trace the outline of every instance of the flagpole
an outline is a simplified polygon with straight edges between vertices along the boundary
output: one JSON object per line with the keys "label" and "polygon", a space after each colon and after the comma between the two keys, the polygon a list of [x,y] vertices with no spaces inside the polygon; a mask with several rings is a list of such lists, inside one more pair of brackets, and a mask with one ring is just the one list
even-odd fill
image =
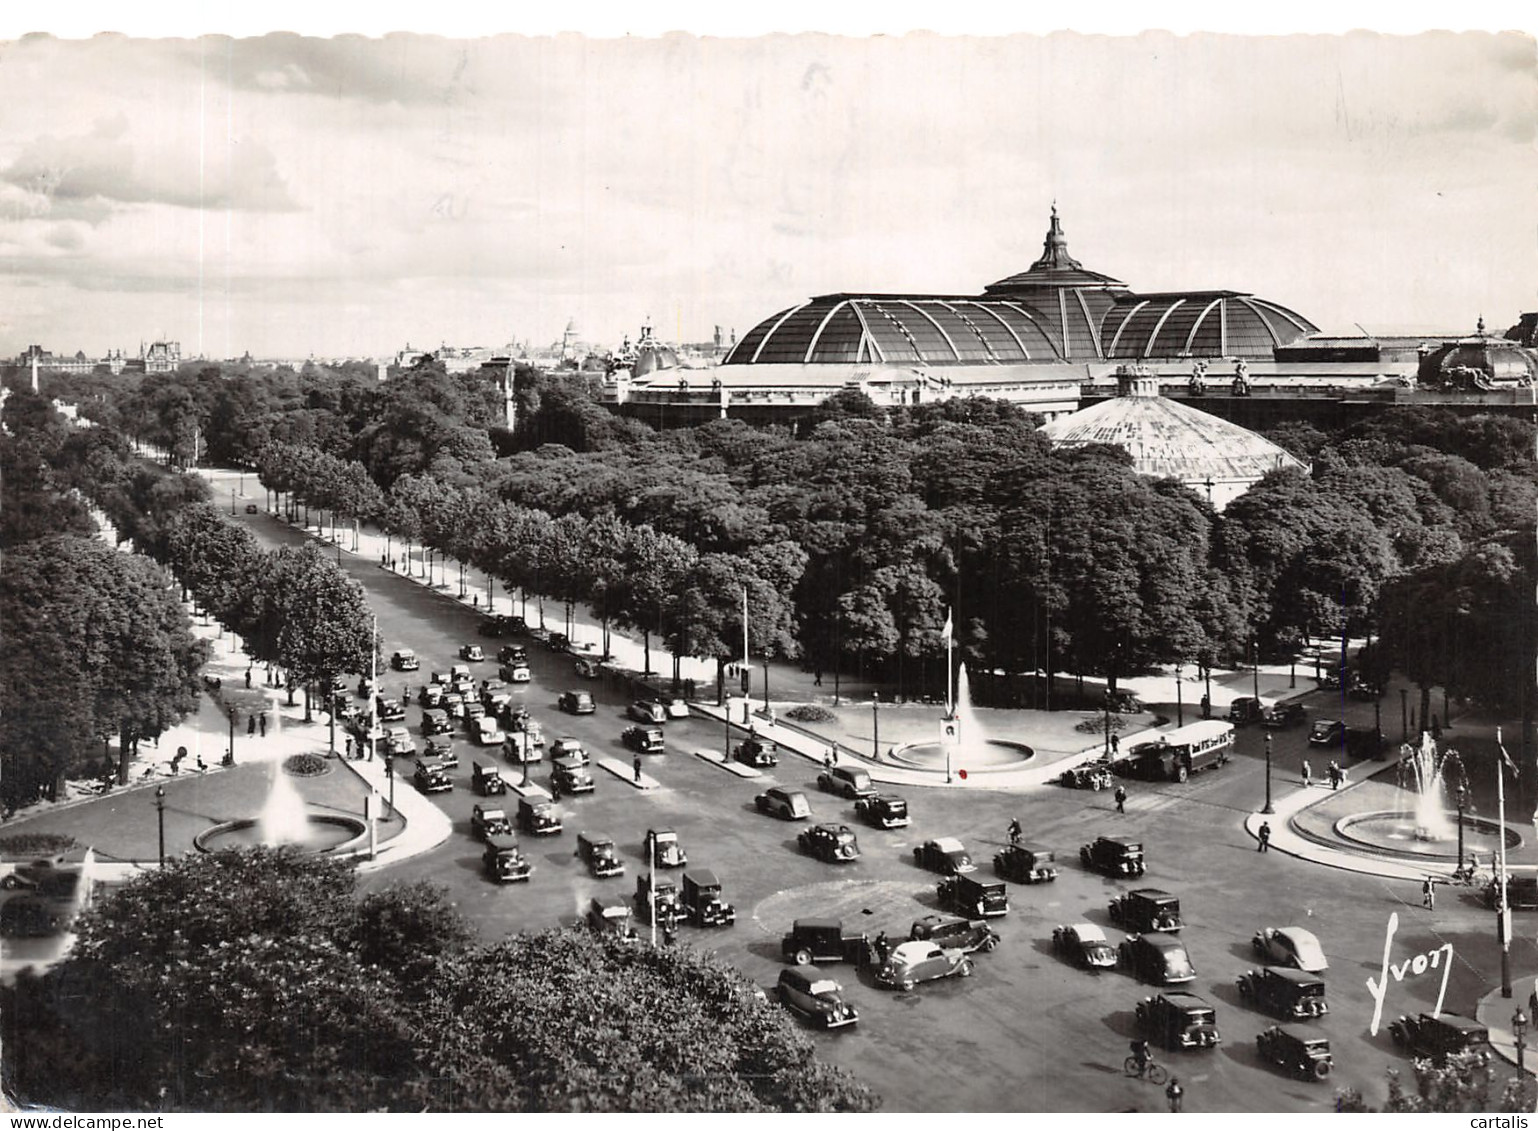
{"label": "flagpole", "polygon": [[1503,744],[1501,728],[1497,727],[1496,736],[1501,758],[1497,763],[1498,799],[1499,818],[1498,829],[1498,869],[1499,895],[1497,907],[1497,933],[1500,946],[1501,980],[1501,992],[1503,999],[1512,997],[1509,948],[1510,938],[1510,915],[1508,903],[1507,868],[1507,854],[1504,812],[1504,777],[1505,767],[1510,761]]}

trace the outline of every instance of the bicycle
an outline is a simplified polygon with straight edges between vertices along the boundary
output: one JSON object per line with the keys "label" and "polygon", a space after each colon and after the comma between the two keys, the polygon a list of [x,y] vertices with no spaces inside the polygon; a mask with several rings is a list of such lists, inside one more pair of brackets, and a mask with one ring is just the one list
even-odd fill
{"label": "bicycle", "polygon": [[1145,1062],[1140,1062],[1136,1056],[1128,1056],[1124,1063],[1124,1069],[1128,1076],[1145,1078],[1155,1085],[1162,1085],[1168,1080],[1168,1070],[1150,1058]]}

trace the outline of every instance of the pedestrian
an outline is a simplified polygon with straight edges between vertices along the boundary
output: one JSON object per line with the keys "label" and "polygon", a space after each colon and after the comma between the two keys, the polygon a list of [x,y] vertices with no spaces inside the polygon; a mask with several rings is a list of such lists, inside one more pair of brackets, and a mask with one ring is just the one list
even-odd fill
{"label": "pedestrian", "polygon": [[1021,841],[1023,837],[1023,830],[1018,818],[1012,819],[1008,827],[1008,834],[1010,845],[1018,845]]}
{"label": "pedestrian", "polygon": [[891,950],[891,945],[884,929],[878,935],[875,941],[875,948],[877,957],[878,965],[884,965],[889,957]]}
{"label": "pedestrian", "polygon": [[1201,710],[1202,718],[1206,720],[1211,718],[1211,705],[1210,696],[1205,692],[1201,698]]}
{"label": "pedestrian", "polygon": [[1182,1111],[1183,1105],[1183,1094],[1184,1090],[1176,1076],[1171,1078],[1165,1090],[1169,1108],[1172,1113],[1178,1113]]}
{"label": "pedestrian", "polygon": [[1118,813],[1125,814],[1125,804],[1127,797],[1127,792],[1124,786],[1118,784],[1114,794],[1114,798],[1116,805],[1116,810]]}
{"label": "pedestrian", "polygon": [[1119,753],[1119,736],[1114,733],[1112,733],[1110,737],[1110,745],[1113,757],[1116,757]]}
{"label": "pedestrian", "polygon": [[1302,783],[1305,788],[1311,786],[1311,770],[1308,760],[1304,759],[1301,764],[1301,773]]}
{"label": "pedestrian", "polygon": [[249,665],[245,672],[245,685],[248,690],[252,687],[252,671]]}
{"label": "pedestrian", "polygon": [[265,737],[267,730],[267,714],[264,710],[259,717],[259,732],[261,737]]}
{"label": "pedestrian", "polygon": [[1269,822],[1263,821],[1258,830],[1258,852],[1268,852],[1271,833]]}
{"label": "pedestrian", "polygon": [[824,763],[825,769],[831,770],[834,764],[831,752],[826,752],[824,758]]}
{"label": "pedestrian", "polygon": [[815,669],[814,676],[814,686],[822,686],[822,671],[820,666]]}
{"label": "pedestrian", "polygon": [[1431,910],[1434,910],[1435,897],[1435,886],[1434,879],[1429,876],[1424,879],[1422,887],[1423,899],[1423,908]]}
{"label": "pedestrian", "polygon": [[354,738],[350,734],[345,737],[345,757],[350,760],[353,756],[354,744]]}
{"label": "pedestrian", "polygon": [[836,745],[828,747],[828,755],[831,765],[837,765],[838,759],[838,749]]}
{"label": "pedestrian", "polygon": [[1332,790],[1338,790],[1342,777],[1342,770],[1336,762],[1332,761],[1330,764],[1328,774]]}
{"label": "pedestrian", "polygon": [[257,729],[257,719],[255,715],[253,715],[248,718],[248,736],[254,736]]}
{"label": "pedestrian", "polygon": [[634,781],[639,784],[642,779],[641,773],[642,765],[642,757],[638,754],[633,757],[633,767]]}

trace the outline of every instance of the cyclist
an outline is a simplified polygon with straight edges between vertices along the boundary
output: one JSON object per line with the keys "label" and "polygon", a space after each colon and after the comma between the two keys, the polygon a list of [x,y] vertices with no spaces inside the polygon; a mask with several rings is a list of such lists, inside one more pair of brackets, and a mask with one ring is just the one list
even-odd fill
{"label": "cyclist", "polygon": [[1130,1046],[1132,1054],[1136,1061],[1139,1076],[1145,1075],[1153,1059],[1148,1041],[1143,1039],[1139,1039],[1131,1042]]}
{"label": "cyclist", "polygon": [[1023,837],[1023,830],[1018,818],[1012,819],[1008,827],[1008,834],[1010,845],[1016,845],[1020,844]]}

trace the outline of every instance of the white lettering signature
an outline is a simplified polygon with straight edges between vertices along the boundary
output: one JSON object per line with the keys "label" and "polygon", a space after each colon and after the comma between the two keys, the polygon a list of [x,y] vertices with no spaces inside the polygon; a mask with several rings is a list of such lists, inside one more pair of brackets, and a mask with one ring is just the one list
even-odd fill
{"label": "white lettering signature", "polygon": [[1399,918],[1397,912],[1390,914],[1385,937],[1380,979],[1366,978],[1366,984],[1375,1001],[1375,1007],[1370,1028],[1370,1035],[1376,1035],[1379,1029],[1390,973],[1395,982],[1402,981],[1406,973],[1422,974],[1427,970],[1442,966],[1442,982],[1432,1016],[1440,1016],[1453,957],[1453,944],[1445,943],[1435,949],[1406,960],[1396,965],[1391,965],[1390,956],[1393,940],[1399,924]]}

